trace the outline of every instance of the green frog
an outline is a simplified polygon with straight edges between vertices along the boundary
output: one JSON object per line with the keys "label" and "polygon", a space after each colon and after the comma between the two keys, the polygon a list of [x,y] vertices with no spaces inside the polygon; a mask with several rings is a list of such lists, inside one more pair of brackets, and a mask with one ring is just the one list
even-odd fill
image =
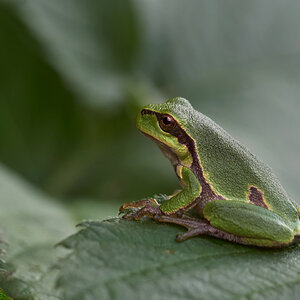
{"label": "green frog", "polygon": [[178,97],[169,100],[162,104],[150,104],[141,109],[137,117],[137,127],[146,136],[155,142],[170,161],[182,186],[182,190],[171,195],[168,200],[159,205],[157,201],[152,198],[134,202],[124,203],[119,210],[123,211],[129,208],[135,208],[139,210],[129,214],[125,214],[123,218],[137,220],[145,216],[152,218],[156,221],[177,224],[185,227],[187,231],[176,236],[176,240],[181,241],[200,235],[207,235],[237,243],[265,247],[281,247],[289,245],[300,238],[299,208],[296,203],[292,201],[270,168],[263,163],[244,146],[208,117],[194,109],[187,99]]}

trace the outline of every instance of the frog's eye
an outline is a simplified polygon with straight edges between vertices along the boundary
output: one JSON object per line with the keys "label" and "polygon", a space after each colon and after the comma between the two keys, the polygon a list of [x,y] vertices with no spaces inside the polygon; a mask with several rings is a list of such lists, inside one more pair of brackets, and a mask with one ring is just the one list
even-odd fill
{"label": "frog's eye", "polygon": [[176,122],[171,116],[167,115],[161,115],[159,119],[159,124],[162,130],[166,131],[167,132],[171,131],[175,126],[176,124]]}

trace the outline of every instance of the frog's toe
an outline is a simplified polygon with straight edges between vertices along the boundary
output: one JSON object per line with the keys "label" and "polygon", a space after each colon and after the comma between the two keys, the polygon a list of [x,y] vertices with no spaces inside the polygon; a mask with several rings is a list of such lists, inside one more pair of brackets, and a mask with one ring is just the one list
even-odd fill
{"label": "frog's toe", "polygon": [[191,229],[190,229],[184,233],[180,234],[177,235],[175,239],[176,241],[181,242],[186,240],[186,239],[194,237],[199,235],[206,234],[207,234],[208,230],[206,227],[208,226],[206,225],[201,225],[201,226]]}
{"label": "frog's toe", "polygon": [[200,234],[197,231],[197,234],[194,234],[194,231],[196,230],[188,230],[187,232],[179,234],[177,234],[175,240],[178,242],[182,242],[189,238]]}
{"label": "frog's toe", "polygon": [[124,214],[122,217],[122,219],[127,220],[135,220],[135,216],[134,218],[135,213],[127,213],[129,214]]}
{"label": "frog's toe", "polygon": [[145,216],[152,218],[156,218],[157,215],[161,215],[162,213],[159,207],[160,206],[146,206],[140,209],[136,212],[124,215],[123,218],[129,220],[138,220],[144,217]]}
{"label": "frog's toe", "polygon": [[184,233],[180,234],[177,234],[175,238],[175,239],[177,242],[181,242],[185,240],[184,237]]}
{"label": "frog's toe", "polygon": [[158,206],[158,205],[157,201],[153,198],[147,198],[149,199],[145,199],[133,202],[126,202],[119,208],[119,212],[123,212],[125,210],[135,208],[142,208],[148,206]]}

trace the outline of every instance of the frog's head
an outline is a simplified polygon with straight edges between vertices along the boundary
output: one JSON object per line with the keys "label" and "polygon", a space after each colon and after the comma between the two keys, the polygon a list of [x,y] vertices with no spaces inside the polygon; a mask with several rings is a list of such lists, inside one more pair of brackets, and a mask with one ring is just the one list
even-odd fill
{"label": "frog's head", "polygon": [[148,137],[154,140],[168,159],[169,159],[174,166],[180,164],[189,167],[191,166],[193,160],[189,146],[191,142],[191,138],[187,134],[184,128],[189,119],[190,113],[193,109],[190,103],[186,99],[177,97],[169,100],[162,104],[151,104],[146,106],[141,109],[137,117],[137,126],[140,131]]}

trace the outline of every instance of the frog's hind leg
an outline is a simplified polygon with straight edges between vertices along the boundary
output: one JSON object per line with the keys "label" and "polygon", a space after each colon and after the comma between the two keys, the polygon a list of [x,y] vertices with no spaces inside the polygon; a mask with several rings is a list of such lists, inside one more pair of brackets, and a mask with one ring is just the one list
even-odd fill
{"label": "frog's hind leg", "polygon": [[179,218],[173,216],[165,215],[156,215],[154,218],[155,221],[160,222],[172,223],[186,227],[188,230],[187,232],[180,234],[176,235],[176,241],[180,242],[192,237],[200,235],[208,235],[238,243],[241,243],[242,241],[241,237],[223,231],[218,229],[211,226],[207,220],[203,219],[193,218],[185,215]]}
{"label": "frog's hind leg", "polygon": [[157,221],[177,224],[186,227],[188,231],[178,236],[176,241],[183,241],[188,238],[200,235],[207,235],[246,245],[251,245],[265,247],[281,247],[286,246],[296,241],[299,237],[295,234],[299,223],[298,219],[294,225],[288,223],[281,217],[268,209],[249,203],[238,201],[218,200],[214,200],[207,203],[203,211],[205,219],[191,218],[185,215],[180,218],[173,215],[160,215],[153,218]]}
{"label": "frog's hind leg", "polygon": [[299,221],[293,223],[291,222],[287,223],[284,219],[270,210],[250,203],[241,202],[241,201],[214,200],[206,204],[203,212],[205,217],[213,227],[232,234],[239,236],[242,244],[266,247],[282,247],[290,244],[295,241],[294,237],[298,227]]}

